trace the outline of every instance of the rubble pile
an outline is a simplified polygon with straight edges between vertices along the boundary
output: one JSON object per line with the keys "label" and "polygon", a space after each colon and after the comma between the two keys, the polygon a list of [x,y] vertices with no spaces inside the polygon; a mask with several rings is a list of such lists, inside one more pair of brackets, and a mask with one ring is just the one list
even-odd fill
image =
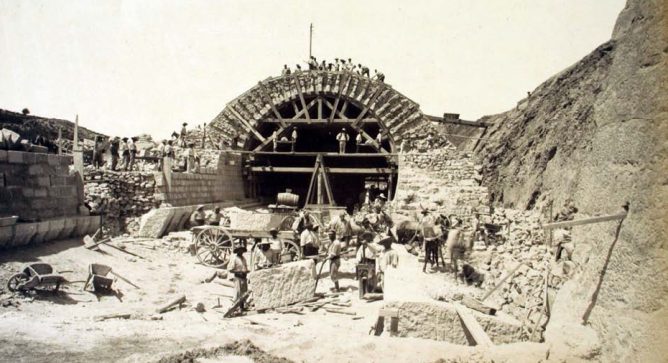
{"label": "rubble pile", "polygon": [[138,228],[140,217],[154,206],[155,181],[154,174],[149,172],[117,172],[87,168],[84,172],[84,192],[86,203],[90,208],[91,213],[101,214],[105,216],[104,224],[106,231],[112,235],[135,232]]}
{"label": "rubble pile", "polygon": [[507,275],[517,268],[516,273],[510,278],[485,301],[512,315],[520,321],[526,320],[526,324],[533,325],[539,317],[537,309],[542,306],[545,294],[545,275],[549,271],[548,283],[550,296],[554,295],[568,277],[572,274],[574,265],[569,259],[572,249],[570,241],[570,232],[563,230],[554,231],[552,246],[562,245],[566,252],[561,254],[559,261],[554,261],[553,249],[547,245],[545,233],[540,224],[540,214],[536,212],[525,212],[509,209],[496,208],[492,214],[481,216],[481,223],[490,223],[503,227],[490,241],[488,247],[481,242],[477,242],[469,262],[478,270],[482,271],[486,277],[481,289],[488,292]]}

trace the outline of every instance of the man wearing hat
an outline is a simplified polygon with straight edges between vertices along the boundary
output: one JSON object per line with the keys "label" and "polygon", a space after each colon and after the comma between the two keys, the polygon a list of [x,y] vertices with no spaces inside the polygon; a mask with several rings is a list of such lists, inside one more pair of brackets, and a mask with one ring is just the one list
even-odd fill
{"label": "man wearing hat", "polygon": [[270,243],[264,240],[256,239],[255,243],[253,247],[252,270],[255,271],[267,268],[271,266],[272,264],[270,253]]}
{"label": "man wearing hat", "polygon": [[216,226],[220,226],[223,219],[223,218],[227,218],[227,215],[223,212],[221,212],[220,206],[216,206],[211,213],[208,214],[206,218],[208,223],[208,225]]}
{"label": "man wearing hat", "polygon": [[281,254],[285,248],[285,244],[278,236],[278,230],[275,228],[271,228],[269,232],[271,236],[265,240],[269,245],[269,261],[272,263],[279,263]]}
{"label": "man wearing hat", "polygon": [[197,172],[196,171],[196,160],[197,158],[196,153],[194,147],[194,143],[189,143],[188,146],[187,150],[185,152],[185,160],[186,164],[185,166],[186,172],[191,173]]}
{"label": "man wearing hat", "polygon": [[155,155],[159,158],[158,161],[158,171],[162,171],[164,164],[165,150],[167,142],[167,140],[162,140],[162,141],[157,147],[157,155]]}
{"label": "man wearing hat", "polygon": [[340,257],[342,249],[342,245],[340,241],[336,238],[336,231],[331,228],[328,232],[328,236],[331,242],[328,248],[327,253],[327,258],[330,263],[330,277],[334,284],[334,291],[340,291],[339,283],[339,279],[338,272],[341,264]]}
{"label": "man wearing hat", "polygon": [[347,143],[349,139],[349,135],[346,132],[345,128],[342,128],[341,132],[338,134],[336,138],[339,144],[339,153],[341,154],[345,153],[346,142]]}
{"label": "man wearing hat", "polygon": [[392,242],[392,236],[386,236],[378,242],[384,249],[381,254],[379,260],[378,266],[379,274],[379,284],[384,288],[384,276],[385,272],[390,265],[393,269],[397,267],[399,262],[399,257],[396,251],[391,248]]}
{"label": "man wearing hat", "polygon": [[195,210],[191,216],[190,221],[190,225],[193,226],[201,226],[205,225],[207,217],[204,210],[204,205],[199,205],[196,210]]}
{"label": "man wearing hat", "polygon": [[134,165],[136,159],[137,151],[137,147],[135,142],[139,139],[135,137],[131,137],[128,141],[129,163],[130,164],[126,165],[126,169],[124,170],[128,170],[133,171]]}
{"label": "man wearing hat", "polygon": [[303,256],[309,256],[318,255],[318,250],[320,243],[319,239],[317,235],[314,231],[314,227],[310,222],[306,222],[304,229],[301,233],[300,238],[300,244],[302,251]]}
{"label": "man wearing hat", "polygon": [[115,171],[118,165],[119,155],[120,140],[117,136],[112,139],[112,140],[110,144],[111,164],[111,171]]}
{"label": "man wearing hat", "polygon": [[184,122],[182,125],[182,127],[180,135],[180,141],[179,146],[183,148],[187,147],[186,143],[186,139],[187,131],[186,127],[188,124]]}
{"label": "man wearing hat", "polygon": [[374,202],[374,207],[375,207],[379,206],[381,209],[384,208],[387,199],[383,193],[380,193],[376,198]]}
{"label": "man wearing hat", "polygon": [[121,165],[119,165],[119,169],[127,170],[127,167],[129,163],[129,155],[130,157],[127,141],[128,143],[128,138],[124,136],[119,144],[119,150],[121,158]]}
{"label": "man wearing hat", "polygon": [[241,241],[234,243],[233,253],[235,254],[230,259],[227,268],[230,273],[234,275],[235,287],[235,301],[237,301],[248,291],[247,280],[247,273],[249,272],[246,260],[242,253],[246,253],[246,248]]}

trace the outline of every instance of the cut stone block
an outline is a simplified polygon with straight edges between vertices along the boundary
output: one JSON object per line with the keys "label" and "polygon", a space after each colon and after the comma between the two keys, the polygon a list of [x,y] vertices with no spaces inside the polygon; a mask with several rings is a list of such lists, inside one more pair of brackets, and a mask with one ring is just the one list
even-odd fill
{"label": "cut stone block", "polygon": [[149,211],[148,213],[142,216],[139,230],[137,234],[140,237],[159,238],[163,236],[175,214],[173,208],[162,208]]}
{"label": "cut stone block", "polygon": [[276,214],[269,214],[238,211],[229,213],[231,228],[233,229],[262,231],[266,231],[279,226],[281,222],[285,217],[284,215]]}
{"label": "cut stone block", "polygon": [[306,300],[314,296],[316,277],[315,264],[313,260],[303,260],[282,265],[279,267],[256,271],[249,274],[249,286],[253,293],[255,308],[259,310],[280,307]]}
{"label": "cut stone block", "polygon": [[[443,302],[406,302],[396,301],[385,304],[385,308],[395,308],[399,310],[398,337],[409,337],[443,341],[463,345],[475,345],[475,341],[471,338],[470,334],[461,321],[455,307],[451,304]],[[518,321],[508,316],[490,316],[470,310],[471,314],[478,322],[494,344],[501,344],[518,342],[521,325]]]}

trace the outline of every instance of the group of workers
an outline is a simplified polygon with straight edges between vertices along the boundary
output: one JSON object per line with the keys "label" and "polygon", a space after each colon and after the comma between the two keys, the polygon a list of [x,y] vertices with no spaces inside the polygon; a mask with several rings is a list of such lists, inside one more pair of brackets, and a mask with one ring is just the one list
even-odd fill
{"label": "group of workers", "polygon": [[[327,71],[334,71],[338,72],[343,71],[353,73],[383,82],[385,79],[384,73],[374,70],[374,75],[372,78],[368,67],[361,64],[354,64],[351,58],[343,59],[335,58],[334,63],[323,60],[319,63],[315,56],[311,56],[308,62],[306,62],[308,66],[308,70]],[[285,63],[282,73],[283,76],[292,74],[292,70]],[[302,68],[300,64],[296,64],[295,69],[295,73],[301,72]]]}
{"label": "group of workers", "polygon": [[108,141],[105,136],[96,136],[93,153],[93,165],[96,169],[100,169],[105,165],[104,156],[108,151],[110,155],[110,170],[116,171],[117,170],[130,171],[134,169],[135,162],[137,154],[137,144],[138,138],[134,137],[129,138],[125,137],[123,138],[115,137]]}
{"label": "group of workers", "polygon": [[[375,139],[371,139],[370,136],[365,142],[363,139],[363,134],[360,130],[355,139],[356,153],[360,153],[360,147],[365,145],[372,146],[376,148],[381,148],[383,141],[383,135],[382,130],[378,132]],[[350,138],[345,128],[341,128],[343,129],[337,134],[336,139],[339,145],[339,154],[345,154],[346,146]]]}
{"label": "group of workers", "polygon": [[223,212],[219,206],[215,206],[213,210],[206,212],[204,205],[199,205],[196,209],[191,215],[189,222],[191,227],[208,225],[213,226],[225,226],[229,221],[228,215],[224,212]]}

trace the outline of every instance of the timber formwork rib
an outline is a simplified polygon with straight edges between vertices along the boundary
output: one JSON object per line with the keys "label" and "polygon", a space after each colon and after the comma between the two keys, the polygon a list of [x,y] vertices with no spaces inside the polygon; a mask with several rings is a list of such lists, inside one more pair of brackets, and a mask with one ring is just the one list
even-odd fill
{"label": "timber formwork rib", "polygon": [[[286,105],[298,106],[302,110],[309,107],[305,99],[334,97],[334,107],[338,112],[326,118],[312,119],[306,111],[303,115],[307,122],[326,123],[321,120],[344,122],[348,119],[352,127],[357,128],[365,123],[377,121],[382,129],[389,133],[388,138],[393,146],[402,139],[403,130],[412,129],[430,121],[419,109],[419,105],[388,85],[354,73],[321,71],[303,71],[290,75],[267,78],[228,103],[226,108],[206,126],[221,132],[228,143],[234,135],[238,136],[236,148],[243,148],[249,139],[254,138],[265,142],[270,138],[261,134],[257,127],[263,122],[276,122],[286,128],[285,120],[277,110]],[[348,118],[339,114],[345,115],[345,109],[349,103],[364,111],[360,117]],[[326,105],[321,101],[315,103],[315,110]]]}

